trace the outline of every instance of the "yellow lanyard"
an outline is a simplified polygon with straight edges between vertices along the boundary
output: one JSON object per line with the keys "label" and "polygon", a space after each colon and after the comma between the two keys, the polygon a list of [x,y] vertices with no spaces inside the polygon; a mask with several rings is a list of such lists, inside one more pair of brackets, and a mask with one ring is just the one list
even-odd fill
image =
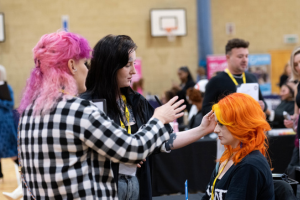
{"label": "yellow lanyard", "polygon": [[[229,76],[235,84],[237,87],[238,85],[238,84],[236,80],[228,69],[227,67],[225,70],[225,71]],[[246,80],[245,73],[242,74],[243,79],[243,83],[246,83]]]}
{"label": "yellow lanyard", "polygon": [[216,181],[224,169],[227,164],[229,160],[230,159],[228,159],[225,164],[217,175],[215,179],[214,180],[211,193],[211,200],[214,200],[214,193],[215,185]]}
{"label": "yellow lanyard", "polygon": [[[128,124],[128,134],[131,134],[130,118],[130,115],[127,105],[126,97],[123,95],[121,95],[122,98],[124,103],[125,109],[125,114]],[[123,122],[122,121],[121,119],[120,121],[121,127],[125,129],[126,129],[126,128]]]}

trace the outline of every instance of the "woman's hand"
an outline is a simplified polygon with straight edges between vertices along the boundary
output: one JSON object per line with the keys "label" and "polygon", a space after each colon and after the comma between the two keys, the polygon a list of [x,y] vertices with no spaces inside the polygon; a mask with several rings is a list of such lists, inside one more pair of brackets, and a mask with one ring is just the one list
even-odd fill
{"label": "woman's hand", "polygon": [[141,165],[144,164],[142,163],[146,161],[146,159],[143,159],[143,161],[139,161],[141,162],[136,165],[138,166],[136,167],[141,168]]}
{"label": "woman's hand", "polygon": [[297,118],[299,114],[296,114],[295,112],[295,114],[291,116],[291,119],[295,121]]}
{"label": "woman's hand", "polygon": [[293,127],[294,121],[293,120],[284,120],[284,124],[286,128],[295,128]]}
{"label": "woman's hand", "polygon": [[216,125],[214,112],[212,110],[204,116],[200,125],[200,129],[201,128],[204,133],[205,131],[205,135],[213,132]]}
{"label": "woman's hand", "polygon": [[180,108],[179,106],[184,103],[184,100],[181,100],[177,102],[175,101],[179,98],[176,96],[169,101],[165,104],[155,109],[153,117],[158,119],[159,120],[164,124],[166,124],[172,122],[176,119],[183,116],[184,114],[182,111],[187,107],[184,105],[183,104]]}

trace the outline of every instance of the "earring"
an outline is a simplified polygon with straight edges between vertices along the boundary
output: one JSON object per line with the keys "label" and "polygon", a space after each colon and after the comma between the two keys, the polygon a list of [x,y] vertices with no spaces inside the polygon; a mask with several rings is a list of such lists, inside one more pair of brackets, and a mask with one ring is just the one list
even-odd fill
{"label": "earring", "polygon": [[77,70],[78,69],[74,69],[73,72],[73,74],[75,74]]}

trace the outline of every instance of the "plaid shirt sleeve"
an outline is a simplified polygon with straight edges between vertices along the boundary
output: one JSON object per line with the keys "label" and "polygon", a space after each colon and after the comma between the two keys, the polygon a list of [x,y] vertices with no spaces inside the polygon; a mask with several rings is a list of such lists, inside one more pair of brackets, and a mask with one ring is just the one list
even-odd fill
{"label": "plaid shirt sleeve", "polygon": [[99,154],[108,158],[114,162],[137,163],[148,156],[154,151],[156,147],[163,145],[165,141],[169,139],[169,134],[162,123],[157,119],[151,118],[147,124],[134,135],[129,135],[126,130],[123,129],[113,121],[111,120],[101,111],[94,105],[89,102],[90,106],[85,106],[80,121],[80,129],[84,129],[77,132],[74,129],[74,134],[88,146],[99,153]]}

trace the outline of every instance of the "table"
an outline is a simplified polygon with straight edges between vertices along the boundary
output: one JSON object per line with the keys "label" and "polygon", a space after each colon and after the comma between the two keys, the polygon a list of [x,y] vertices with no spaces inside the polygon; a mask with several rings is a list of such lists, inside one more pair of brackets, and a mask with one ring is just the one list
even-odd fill
{"label": "table", "polygon": [[[178,150],[175,150],[168,154],[163,153],[154,155],[152,157],[152,182],[153,196],[157,196],[167,194],[184,193],[184,186],[185,180],[188,180],[189,193],[205,192],[207,184],[208,183],[212,172],[215,166],[216,154],[216,140],[212,139],[201,139],[196,142]],[[287,135],[283,136],[269,136],[269,152],[272,163],[273,173],[283,173],[287,166],[291,158],[294,145],[294,135]]]}

